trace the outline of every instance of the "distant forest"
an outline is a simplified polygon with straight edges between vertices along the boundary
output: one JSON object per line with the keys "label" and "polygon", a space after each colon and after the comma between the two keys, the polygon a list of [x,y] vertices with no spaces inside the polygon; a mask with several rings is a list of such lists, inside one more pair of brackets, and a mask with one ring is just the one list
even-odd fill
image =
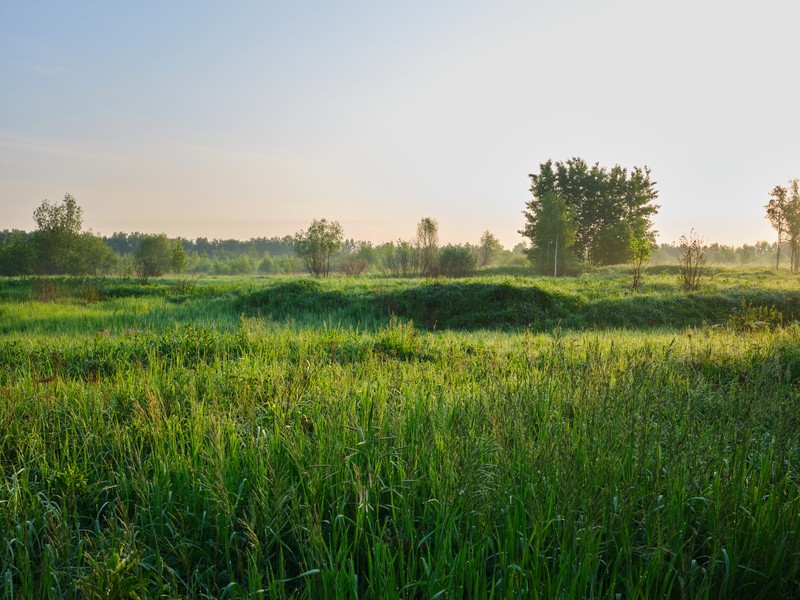
{"label": "distant forest", "polygon": [[[294,236],[260,237],[244,241],[234,239],[176,238],[188,257],[183,272],[211,275],[274,274],[293,274],[305,272],[307,267],[296,253]],[[392,259],[402,242],[390,242],[376,245],[368,241],[345,239],[331,260],[333,272],[347,272],[354,258],[364,261],[362,272],[392,274]],[[96,236],[110,252],[99,265],[68,269],[80,274],[132,274],[134,269],[134,256],[142,239],[151,236],[137,232],[128,234],[119,232],[109,236]],[[33,241],[34,233],[17,230],[1,230],[0,235],[0,275],[30,275],[44,272],[37,264]],[[713,243],[707,245],[707,265],[774,266],[777,253],[777,243],[760,241],[753,244],[735,246]],[[522,242],[511,249],[506,249],[498,244],[479,268],[531,268],[525,246]],[[650,265],[673,264],[677,262],[677,245],[673,243],[661,243],[654,249]],[[481,251],[481,244],[467,244],[463,246],[478,255]]]}

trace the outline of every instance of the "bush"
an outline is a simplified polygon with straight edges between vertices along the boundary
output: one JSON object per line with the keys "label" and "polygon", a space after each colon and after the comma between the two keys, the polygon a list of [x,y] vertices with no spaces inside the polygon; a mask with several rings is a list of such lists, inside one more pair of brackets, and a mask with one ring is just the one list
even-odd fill
{"label": "bush", "polygon": [[449,245],[441,249],[438,259],[439,265],[439,272],[442,276],[449,277],[464,277],[473,273],[477,266],[477,257],[468,247]]}
{"label": "bush", "polygon": [[274,260],[270,257],[269,253],[265,253],[263,259],[260,263],[257,272],[267,274],[275,272],[277,266]]}
{"label": "bush", "polygon": [[342,260],[340,266],[342,273],[349,276],[357,276],[364,272],[368,265],[367,260],[357,256],[348,256]]}

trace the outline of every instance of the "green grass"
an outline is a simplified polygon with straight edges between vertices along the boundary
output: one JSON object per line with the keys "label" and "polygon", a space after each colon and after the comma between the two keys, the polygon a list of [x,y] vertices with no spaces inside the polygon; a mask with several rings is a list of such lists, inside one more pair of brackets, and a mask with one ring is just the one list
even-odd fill
{"label": "green grass", "polygon": [[[285,278],[205,281],[187,292],[168,279],[143,288],[112,280],[63,282],[66,292],[48,303],[34,300],[33,281],[13,280],[0,294],[0,472],[0,596],[7,598],[213,597],[218,598],[344,597],[787,598],[800,596],[800,327],[792,322],[797,306],[796,280],[764,271],[719,271],[692,297],[680,293],[673,273],[649,275],[642,295],[629,294],[625,274],[607,271],[571,280],[488,277],[454,282]],[[741,316],[742,301],[777,307],[784,325],[754,326]],[[69,294],[80,285],[96,288],[97,294]]]}

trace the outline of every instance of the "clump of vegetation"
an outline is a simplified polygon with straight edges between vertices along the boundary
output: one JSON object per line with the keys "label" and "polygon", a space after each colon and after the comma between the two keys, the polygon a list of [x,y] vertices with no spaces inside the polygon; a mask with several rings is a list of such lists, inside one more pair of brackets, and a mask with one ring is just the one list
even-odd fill
{"label": "clump of vegetation", "polygon": [[773,330],[782,327],[783,323],[783,314],[774,306],[754,305],[752,301],[748,301],[742,299],[741,307],[730,315],[728,319],[728,326],[735,331],[740,332],[749,332],[766,329]]}
{"label": "clump of vegetation", "polygon": [[366,259],[362,257],[350,255],[346,257],[341,261],[340,266],[342,273],[349,276],[354,276],[361,275],[366,270],[368,263]]}
{"label": "clump of vegetation", "polygon": [[439,273],[445,277],[465,277],[473,274],[477,266],[478,259],[474,252],[469,248],[464,246],[448,245],[440,250],[438,255]]}
{"label": "clump of vegetation", "polygon": [[702,269],[706,261],[706,246],[704,241],[693,228],[688,236],[682,235],[679,240],[679,244],[677,250],[677,257],[679,266],[680,280],[685,291],[696,291],[699,287],[702,274]]}

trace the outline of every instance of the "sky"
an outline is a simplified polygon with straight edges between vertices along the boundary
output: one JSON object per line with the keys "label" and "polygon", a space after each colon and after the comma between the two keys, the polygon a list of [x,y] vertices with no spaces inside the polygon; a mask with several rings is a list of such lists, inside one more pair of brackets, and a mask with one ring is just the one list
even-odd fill
{"label": "sky", "polygon": [[800,48],[797,43],[800,2],[766,0],[756,3],[704,0],[442,1],[140,2],[0,0],[0,229],[34,229],[33,212],[46,198],[54,203],[70,192],[84,211],[84,227],[101,234],[139,231],[174,236],[242,239],[291,235],[319,217],[340,221],[346,237],[377,242],[412,238],[421,217],[438,219],[442,243],[476,243],[487,228],[509,248],[520,242],[530,178],[542,162],[580,157],[592,164],[650,167],[661,205],[654,222],[661,242],[673,242],[693,228],[710,243],[743,244],[776,237],[763,216],[770,189],[800,175]]}

